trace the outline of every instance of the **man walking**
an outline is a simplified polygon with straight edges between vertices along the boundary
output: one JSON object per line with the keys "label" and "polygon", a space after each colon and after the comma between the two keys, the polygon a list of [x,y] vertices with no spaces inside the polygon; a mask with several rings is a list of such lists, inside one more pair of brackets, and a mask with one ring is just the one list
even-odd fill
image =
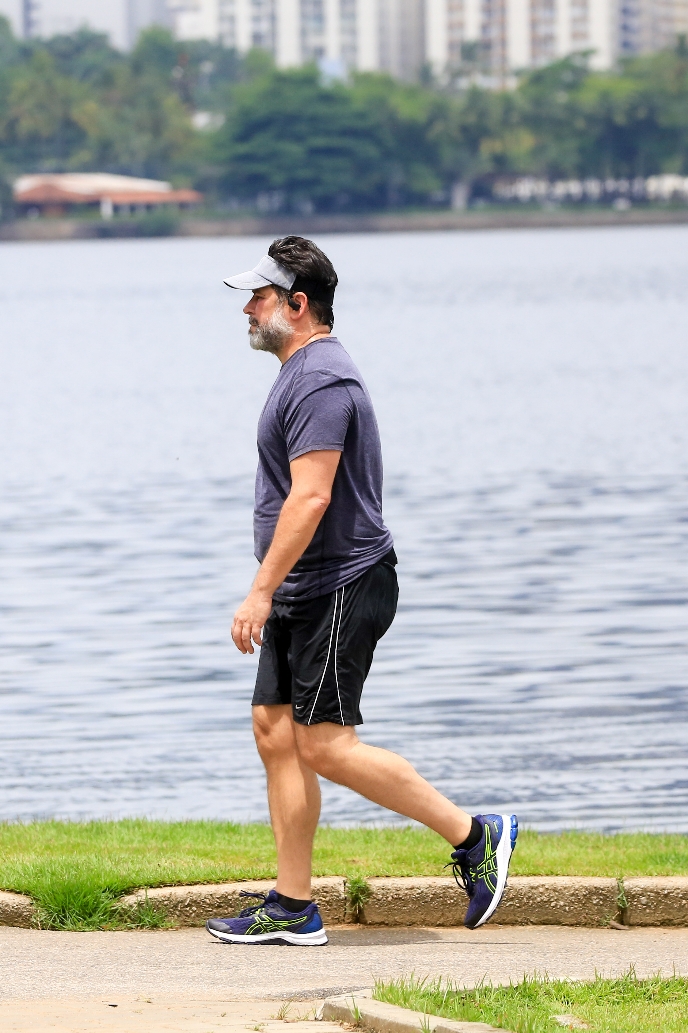
{"label": "man walking", "polygon": [[492,915],[502,896],[518,827],[515,815],[469,815],[438,792],[400,755],[359,742],[354,727],[361,722],[360,698],[377,643],[394,619],[398,594],[393,539],[382,518],[382,461],[379,434],[372,403],[359,371],[332,331],[336,273],[328,257],[310,240],[291,235],[274,242],[254,270],[226,279],[227,286],[253,292],[243,311],[248,315],[251,347],[275,354],[282,365],[258,422],[258,465],[254,519],[255,550],[260,566],[252,588],[233,619],[232,640],[243,654],[262,646],[252,707],[257,749],[266,768],[270,814],[278,855],[277,888],[236,918],[208,920],[207,930],[221,940],[236,943],[326,944],[327,938],[316,903],[311,901],[311,850],[320,812],[319,775],[348,787],[382,806],[427,825],[451,844],[454,873],[469,895],[465,926],[476,929]]}

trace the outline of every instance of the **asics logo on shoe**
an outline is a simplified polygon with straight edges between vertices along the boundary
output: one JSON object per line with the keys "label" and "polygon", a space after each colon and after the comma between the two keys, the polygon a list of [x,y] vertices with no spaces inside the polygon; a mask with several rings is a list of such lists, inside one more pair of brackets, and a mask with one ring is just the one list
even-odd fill
{"label": "asics logo on shoe", "polygon": [[496,853],[492,845],[492,833],[490,824],[485,823],[485,854],[483,860],[479,863],[477,867],[469,869],[472,881],[475,883],[480,880],[484,881],[493,894],[496,890],[498,874],[498,867]]}

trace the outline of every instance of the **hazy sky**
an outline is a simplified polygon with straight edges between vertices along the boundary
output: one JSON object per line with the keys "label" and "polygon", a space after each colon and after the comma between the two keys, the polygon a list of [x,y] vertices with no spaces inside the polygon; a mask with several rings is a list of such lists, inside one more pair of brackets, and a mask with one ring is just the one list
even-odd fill
{"label": "hazy sky", "polygon": [[[47,37],[56,33],[71,32],[84,23],[97,30],[107,32],[116,46],[124,46],[126,39],[126,0],[39,0],[38,9],[39,34]],[[17,34],[21,32],[21,0],[0,0],[0,13],[9,17]]]}

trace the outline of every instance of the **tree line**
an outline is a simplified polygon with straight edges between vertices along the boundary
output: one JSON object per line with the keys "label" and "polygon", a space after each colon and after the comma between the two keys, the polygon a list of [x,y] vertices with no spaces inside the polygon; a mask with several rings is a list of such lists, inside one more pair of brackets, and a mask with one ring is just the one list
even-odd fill
{"label": "tree line", "polygon": [[626,60],[610,72],[591,71],[587,54],[576,55],[519,76],[513,88],[497,90],[482,86],[475,68],[459,69],[452,83],[401,83],[379,73],[353,74],[348,81],[326,81],[315,66],[289,70],[275,69],[267,55],[257,50],[243,57],[217,43],[176,41],[165,29],[147,29],[130,54],[113,49],[105,36],[87,30],[43,40],[16,40],[5,19],[0,19],[0,176],[6,193],[13,176],[32,171],[106,171],[164,179],[202,189],[215,204],[271,210],[343,211],[445,203],[460,183],[476,196],[487,195],[497,177],[530,174],[547,178],[631,178],[665,172],[688,174],[688,47],[682,38],[674,49]]}

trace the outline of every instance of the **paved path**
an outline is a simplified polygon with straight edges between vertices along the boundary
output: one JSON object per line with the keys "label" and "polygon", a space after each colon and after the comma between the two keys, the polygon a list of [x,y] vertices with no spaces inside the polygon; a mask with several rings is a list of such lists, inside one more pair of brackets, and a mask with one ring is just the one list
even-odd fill
{"label": "paved path", "polygon": [[140,997],[119,998],[116,1008],[105,1000],[86,1001],[82,1000],[0,1001],[0,1028],[3,1033],[183,1033],[244,1033],[254,1030],[258,1033],[343,1033],[340,1024],[311,1022],[316,1005],[291,1007],[284,1020],[277,1018],[280,1006],[277,1002],[236,1002],[160,1000]]}
{"label": "paved path", "polygon": [[[0,928],[0,1029],[10,1031],[137,1031],[187,1030],[191,1033],[256,1028],[278,1012],[280,1000],[309,1002],[330,994],[371,986],[375,979],[411,974],[448,977],[467,986],[483,979],[505,983],[535,972],[570,978],[594,977],[595,972],[620,975],[633,965],[639,976],[656,972],[688,974],[688,929],[650,929],[621,931],[543,927],[501,927],[492,925],[473,933],[463,929],[389,930],[358,927],[331,930],[328,948],[266,947],[243,948],[219,943],[200,930],[69,933]],[[261,1026],[265,1033],[299,1033],[300,1027],[273,1023]],[[291,1018],[308,1011],[308,1004],[293,1003]],[[333,1033],[320,1025],[317,1033]]]}

